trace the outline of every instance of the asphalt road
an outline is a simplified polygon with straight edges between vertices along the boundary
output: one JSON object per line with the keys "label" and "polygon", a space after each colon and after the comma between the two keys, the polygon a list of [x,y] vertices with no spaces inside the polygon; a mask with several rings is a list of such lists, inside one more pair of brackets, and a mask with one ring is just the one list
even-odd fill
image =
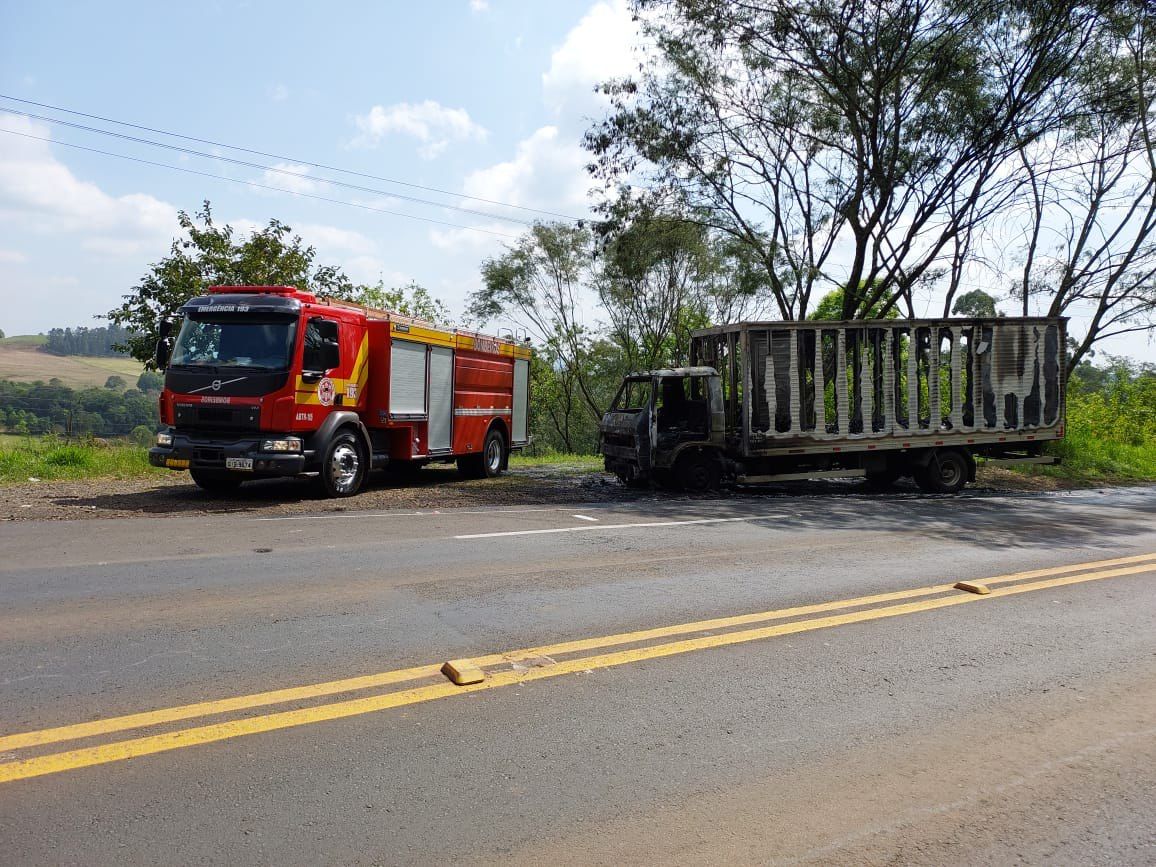
{"label": "asphalt road", "polygon": [[[776,863],[1155,863],[1156,832],[1156,488],[1063,494],[959,498],[836,496],[400,512],[33,522],[0,525],[0,862],[7,863]],[[455,686],[437,670],[448,659],[472,659],[486,674],[478,685]],[[953,589],[955,581],[985,579],[987,596]]]}

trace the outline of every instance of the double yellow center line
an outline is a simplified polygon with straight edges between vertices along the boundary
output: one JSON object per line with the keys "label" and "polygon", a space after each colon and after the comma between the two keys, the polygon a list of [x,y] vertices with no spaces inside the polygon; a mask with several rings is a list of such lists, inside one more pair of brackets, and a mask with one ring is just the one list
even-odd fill
{"label": "double yellow center line", "polygon": [[987,596],[961,592],[945,584],[564,642],[472,658],[471,662],[487,671],[484,682],[459,687],[443,679],[436,663],[346,679],[191,704],[0,737],[0,756],[18,750],[32,750],[56,743],[166,725],[182,721],[301,702],[397,684],[420,683],[389,692],[178,729],[0,763],[0,783],[29,778],[250,735],[336,719],[557,676],[808,631],[887,618],[1097,580],[1156,571],[1156,552],[1140,555],[998,576],[982,582],[993,589]]}

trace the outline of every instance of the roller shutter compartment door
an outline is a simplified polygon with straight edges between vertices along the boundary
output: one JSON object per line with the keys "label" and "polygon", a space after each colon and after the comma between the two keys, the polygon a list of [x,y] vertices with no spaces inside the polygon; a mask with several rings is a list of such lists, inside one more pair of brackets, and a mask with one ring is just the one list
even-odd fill
{"label": "roller shutter compartment door", "polygon": [[431,347],[429,361],[429,405],[428,448],[432,451],[451,449],[453,406],[454,353],[452,349],[441,347]]}
{"label": "roller shutter compartment door", "polygon": [[392,417],[401,417],[425,416],[426,412],[426,345],[407,341],[393,340],[391,350],[390,389],[389,412]]}
{"label": "roller shutter compartment door", "polygon": [[529,360],[516,359],[514,363],[513,378],[513,401],[512,438],[514,443],[525,443],[528,439],[528,397],[529,375]]}

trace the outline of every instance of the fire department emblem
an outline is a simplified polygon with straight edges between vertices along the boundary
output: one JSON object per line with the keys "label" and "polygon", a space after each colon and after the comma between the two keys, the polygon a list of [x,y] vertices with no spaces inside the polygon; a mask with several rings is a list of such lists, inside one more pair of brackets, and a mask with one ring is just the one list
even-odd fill
{"label": "fire department emblem", "polygon": [[331,406],[335,398],[335,389],[334,384],[330,378],[326,377],[318,382],[317,392],[320,403],[324,406]]}

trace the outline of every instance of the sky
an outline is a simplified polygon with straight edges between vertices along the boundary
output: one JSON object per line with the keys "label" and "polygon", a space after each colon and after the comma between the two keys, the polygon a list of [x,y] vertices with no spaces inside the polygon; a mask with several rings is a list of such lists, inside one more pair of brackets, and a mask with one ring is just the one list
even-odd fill
{"label": "sky", "polygon": [[[638,61],[636,27],[623,0],[454,0],[324,4],[278,3],[31,3],[0,0],[0,94],[275,155],[256,156],[97,121],[0,97],[0,107],[66,120],[259,164],[237,165],[0,111],[0,328],[7,334],[35,333],[59,326],[95,325],[167,250],[178,231],[176,213],[210,200],[216,221],[248,231],[277,217],[317,248],[317,262],[338,265],[355,281],[396,287],[416,280],[460,317],[469,294],[480,287],[479,266],[543,214],[509,205],[577,218],[589,216],[588,177],[580,138],[606,107],[593,88],[600,81],[632,72]],[[1156,359],[1150,334],[1115,338],[1102,348],[1142,359]],[[442,191],[325,172],[306,164],[318,163]],[[322,174],[370,189],[355,190],[321,183]]]}
{"label": "sky", "polygon": [[[318,262],[338,265],[356,282],[421,283],[459,314],[479,281],[479,264],[543,215],[463,198],[469,196],[576,217],[589,215],[581,136],[603,109],[593,85],[633,69],[634,26],[624,3],[520,0],[311,4],[20,3],[0,0],[0,94],[277,155],[285,160],[245,155],[0,99],[0,106],[256,162],[267,168],[233,165],[0,111],[0,328],[8,334],[33,333],[64,325],[94,325],[167,250],[178,229],[175,214],[211,199],[215,220],[246,230],[279,218],[317,248]],[[369,179],[335,175],[369,190],[334,187],[313,180],[320,172],[302,160],[445,190],[447,195]],[[68,146],[92,148],[185,169],[185,173]],[[253,184],[356,203],[359,208],[257,187]],[[435,206],[404,200],[401,196],[431,199]],[[233,180],[190,174],[199,170]]]}

